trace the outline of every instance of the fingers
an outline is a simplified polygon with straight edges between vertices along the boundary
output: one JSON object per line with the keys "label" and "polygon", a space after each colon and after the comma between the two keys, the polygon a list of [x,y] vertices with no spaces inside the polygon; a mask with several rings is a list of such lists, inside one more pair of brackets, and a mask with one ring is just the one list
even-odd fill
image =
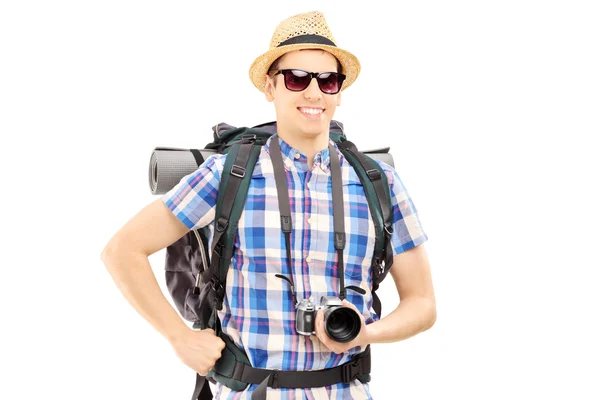
{"label": "fingers", "polygon": [[201,376],[207,376],[209,372],[214,366],[214,364],[208,367],[200,367],[195,369],[197,373]]}
{"label": "fingers", "polygon": [[[203,342],[203,346],[206,352],[213,356],[215,361],[219,359],[221,355],[222,350],[226,347],[226,343],[218,336],[209,336],[204,344]],[[214,330],[213,333],[214,335]]]}
{"label": "fingers", "polygon": [[[319,309],[315,319],[315,333],[318,338],[328,349],[336,354],[340,354],[349,350],[357,345],[358,337],[349,342],[343,343],[338,342],[330,338],[327,334],[325,330],[324,314],[322,309]],[[343,306],[351,308],[358,314],[362,322],[361,332],[364,328],[365,324],[365,319],[361,312],[357,308],[354,304],[344,299],[342,302]]]}
{"label": "fingers", "polygon": [[206,340],[209,344],[209,348],[218,350],[220,353],[226,346],[225,342],[221,339],[221,338],[217,336],[214,330],[210,328],[205,329],[201,331],[204,334],[209,335],[209,337],[201,340]]}
{"label": "fingers", "polygon": [[323,332],[322,324],[323,314],[321,310],[318,310],[316,315],[315,322],[315,334],[320,341],[324,343]]}
{"label": "fingers", "polygon": [[187,336],[185,340],[179,343],[175,348],[178,357],[189,367],[202,376],[206,376],[220,358],[221,358],[223,349],[226,347],[226,343],[217,335],[213,329],[205,329],[197,331],[189,331],[192,333]]}
{"label": "fingers", "polygon": [[206,376],[216,363],[220,359],[222,355],[222,351],[225,346],[225,342],[217,337],[215,340],[210,342],[208,347],[203,354],[199,355],[196,359],[198,362],[198,364],[193,366],[197,373],[202,376]]}
{"label": "fingers", "polygon": [[324,314],[322,310],[318,310],[316,319],[315,324],[315,333],[318,338],[328,349],[336,354],[339,354],[343,351],[340,348],[339,343],[333,340],[329,337],[325,331],[324,320]]}
{"label": "fingers", "polygon": [[329,348],[329,346],[327,346],[327,340],[326,335],[324,331],[323,320],[323,314],[322,310],[318,310],[316,315],[315,322],[315,334],[320,341],[327,347]]}

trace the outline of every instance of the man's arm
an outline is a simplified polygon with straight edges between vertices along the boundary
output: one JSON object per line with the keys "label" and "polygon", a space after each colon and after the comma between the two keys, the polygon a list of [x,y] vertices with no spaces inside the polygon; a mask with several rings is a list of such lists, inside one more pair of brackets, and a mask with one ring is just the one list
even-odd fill
{"label": "man's arm", "polygon": [[352,341],[343,343],[337,342],[329,338],[325,332],[323,318],[323,310],[319,310],[316,317],[315,326],[316,335],[326,347],[337,354],[343,353],[356,346],[362,347],[372,343],[385,343],[394,342],[406,339],[430,328],[436,320],[436,310],[434,294],[428,258],[423,244],[394,256],[392,266],[389,272],[394,279],[401,301],[397,308],[385,317],[368,325],[365,324],[364,318],[355,305],[344,299],[344,305],[353,309],[362,317],[362,327],[358,336]]}
{"label": "man's arm", "polygon": [[436,319],[436,306],[429,261],[427,254],[422,244],[393,257],[393,264],[389,272],[393,278],[400,297],[400,303],[395,310],[380,320],[367,325],[366,339],[367,343],[385,343],[394,342],[406,339],[432,327]]}
{"label": "man's arm", "polygon": [[222,339],[211,329],[196,331],[189,328],[163,295],[149,263],[148,256],[170,245],[183,236],[189,230],[167,207],[161,198],[144,208],[121,228],[107,244],[101,257],[116,284],[129,302],[144,318],[170,342],[178,357],[189,367],[204,377],[221,356],[221,352],[225,345]]}
{"label": "man's arm", "polygon": [[144,208],[123,226],[110,240],[102,252],[101,258],[118,287],[129,302],[148,322],[166,338],[171,341],[181,333],[187,326],[164,296],[149,263],[148,256],[164,248],[173,243],[184,235],[189,230],[166,206],[160,198]]}

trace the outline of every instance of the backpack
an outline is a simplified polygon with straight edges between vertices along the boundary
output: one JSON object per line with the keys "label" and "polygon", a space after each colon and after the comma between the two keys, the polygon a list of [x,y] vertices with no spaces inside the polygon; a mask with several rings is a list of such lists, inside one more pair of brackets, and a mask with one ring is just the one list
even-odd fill
{"label": "backpack", "polygon": [[[216,207],[212,247],[208,249],[209,226],[190,231],[166,248],[165,277],[169,293],[180,314],[184,319],[194,323],[193,327],[201,329],[210,328],[223,339],[226,345],[221,357],[206,377],[198,375],[193,399],[212,399],[207,381],[214,383],[219,382],[234,390],[244,390],[250,382],[241,380],[239,369],[253,369],[247,356],[221,329],[217,311],[221,309],[225,291],[225,279],[234,252],[233,245],[238,221],[243,211],[253,169],[256,164],[261,148],[276,131],[275,121],[251,127],[236,127],[223,123],[213,126],[213,140],[202,149],[190,149],[198,168],[208,156],[215,153],[227,155],[221,177]],[[392,264],[391,240],[392,226],[391,197],[386,175],[375,159],[380,159],[393,166],[393,162],[388,148],[361,152],[347,139],[340,121],[330,121],[330,136],[357,174],[363,186],[374,223],[376,235],[375,249],[372,261],[372,281],[373,309],[381,318],[381,303],[375,291],[387,275]],[[370,381],[370,350],[369,345],[364,352],[355,356],[354,362],[343,369],[342,374],[348,382],[356,378],[364,382]],[[267,386],[278,387],[271,375]],[[368,366],[360,367],[359,361]],[[223,199],[235,199],[230,202]]]}

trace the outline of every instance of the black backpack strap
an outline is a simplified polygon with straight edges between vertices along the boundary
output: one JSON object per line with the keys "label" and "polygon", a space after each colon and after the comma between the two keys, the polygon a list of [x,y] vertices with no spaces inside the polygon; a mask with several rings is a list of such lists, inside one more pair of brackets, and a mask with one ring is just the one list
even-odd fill
{"label": "black backpack strap", "polygon": [[213,396],[212,392],[210,388],[209,382],[206,376],[202,376],[196,373],[196,386],[191,400],[212,400]]}
{"label": "black backpack strap", "polygon": [[215,215],[215,226],[210,253],[211,254],[210,265],[202,274],[202,282],[205,283],[199,291],[199,320],[201,329],[212,328],[218,335],[220,327],[217,323],[217,310],[221,310],[225,292],[225,281],[230,262],[233,255],[233,241],[239,218],[244,206],[250,181],[263,141],[257,139],[256,134],[244,135],[242,128],[238,128],[238,134],[243,138],[228,150],[220,180]]}
{"label": "black backpack strap", "polygon": [[354,144],[348,140],[344,140],[337,145],[357,173],[363,185],[378,234],[378,240],[376,244],[372,262],[373,278],[373,308],[379,317],[381,317],[381,301],[375,292],[392,265],[393,257],[391,238],[393,232],[392,219],[391,197],[386,175],[378,163],[358,150]]}
{"label": "black backpack strap", "polygon": [[201,153],[198,149],[190,149],[189,151],[191,152],[195,160],[198,167],[205,161],[204,158]]}
{"label": "black backpack strap", "polygon": [[215,216],[215,231],[212,244],[212,252],[211,266],[212,274],[211,283],[215,293],[215,308],[221,310],[225,291],[225,281],[233,253],[233,242],[239,219],[245,203],[252,173],[260,152],[261,145],[255,143],[255,138],[250,137],[233,146],[228,153],[221,178]]}
{"label": "black backpack strap", "polygon": [[[203,328],[207,327],[213,329],[217,335],[223,337],[216,310],[221,310],[225,291],[225,280],[231,259],[233,255],[233,240],[239,219],[244,206],[252,173],[259,155],[262,143],[256,143],[251,137],[239,142],[228,152],[221,177],[215,215],[215,227],[211,252],[211,266],[206,272],[210,281],[207,285],[212,294],[211,298],[200,306],[213,308],[207,315],[211,315],[208,321],[199,321],[199,327]],[[201,376],[197,373],[195,389],[191,400],[209,400],[213,399],[208,379],[215,376],[210,374],[206,376]]]}
{"label": "black backpack strap", "polygon": [[370,382],[371,367],[370,346],[367,346],[366,350],[361,353],[355,354],[347,363],[331,368],[319,370],[291,371],[271,370],[252,367],[241,363],[237,363],[232,374],[236,379],[253,384],[260,384],[252,393],[252,400],[266,400],[266,395],[267,387],[276,388],[311,388],[328,386],[340,383],[349,383],[357,379],[364,383]]}
{"label": "black backpack strap", "polygon": [[[371,363],[370,344],[364,351],[353,355],[349,361],[336,367],[318,370],[296,371],[285,371],[251,367],[249,363],[239,361],[231,355],[225,360],[219,359],[217,363],[225,362],[226,366],[221,367],[221,383],[229,387],[228,382],[238,382],[232,390],[243,390],[250,384],[260,385],[252,392],[252,400],[266,400],[266,392],[268,387],[275,388],[309,388],[329,386],[340,383],[349,383],[357,379],[364,384],[370,381]],[[197,375],[196,386],[192,400],[212,400],[212,395],[209,383],[209,378]],[[227,335],[221,335],[227,346],[235,345]],[[218,369],[216,364],[214,370]]]}

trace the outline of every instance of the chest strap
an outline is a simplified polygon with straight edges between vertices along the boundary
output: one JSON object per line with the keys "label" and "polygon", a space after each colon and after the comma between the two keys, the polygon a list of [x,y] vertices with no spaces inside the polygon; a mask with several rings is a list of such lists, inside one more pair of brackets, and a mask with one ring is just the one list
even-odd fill
{"label": "chest strap", "polygon": [[[340,383],[349,383],[358,378],[363,384],[369,382],[371,368],[370,345],[364,352],[356,354],[347,363],[331,368],[318,370],[296,371],[289,371],[255,368],[243,363],[236,362],[233,371],[232,379],[259,385],[252,393],[252,400],[266,400],[267,387],[276,388],[307,388],[328,386]],[[198,375],[193,400],[212,400],[211,390],[206,391],[209,382]]]}

